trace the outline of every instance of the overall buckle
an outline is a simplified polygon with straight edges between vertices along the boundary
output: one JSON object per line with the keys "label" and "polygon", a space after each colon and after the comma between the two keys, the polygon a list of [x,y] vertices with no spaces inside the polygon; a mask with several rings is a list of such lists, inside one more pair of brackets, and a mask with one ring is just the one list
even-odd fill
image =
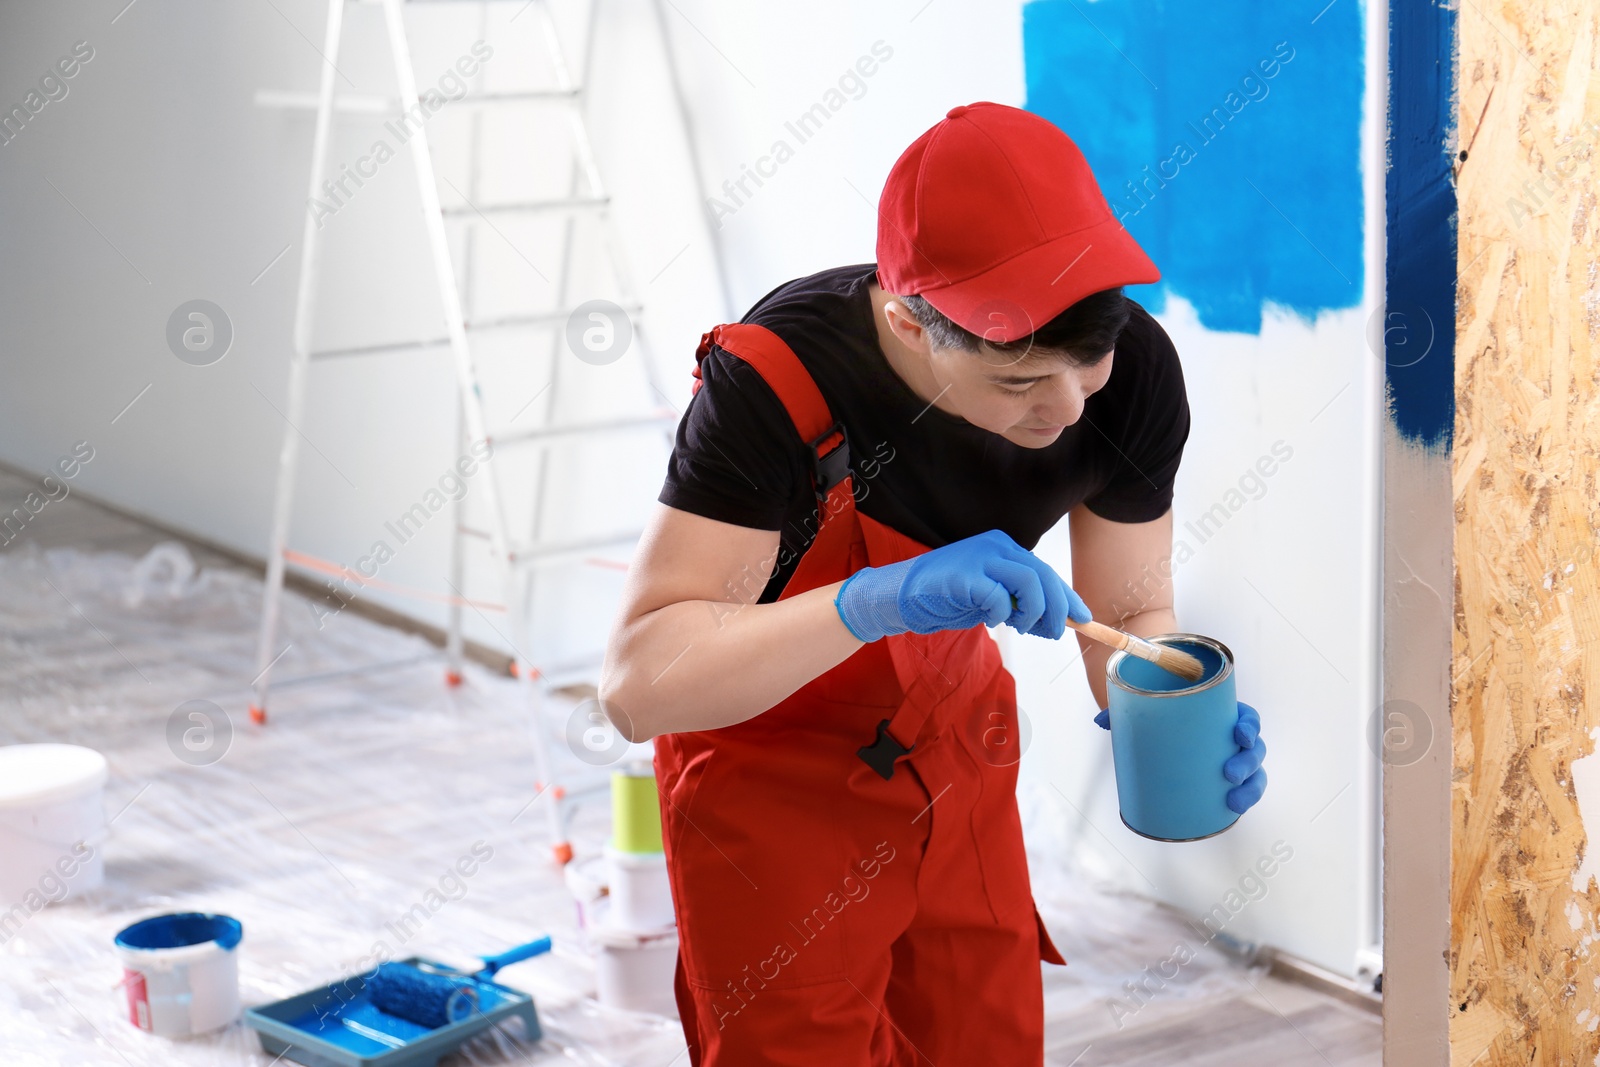
{"label": "overall buckle", "polygon": [[[822,434],[808,443],[811,455],[811,469],[816,495],[819,500],[825,500],[832,488],[850,476],[848,440],[842,423],[837,421]],[[821,451],[823,444],[836,434],[839,438],[839,443],[825,454]]]}
{"label": "overall buckle", "polygon": [[858,749],[858,756],[881,777],[886,780],[892,779],[895,767],[895,760],[900,756],[910,753],[915,747],[915,743],[909,747],[903,746],[888,731],[890,720],[886,718],[877,725],[877,736],[873,743]]}

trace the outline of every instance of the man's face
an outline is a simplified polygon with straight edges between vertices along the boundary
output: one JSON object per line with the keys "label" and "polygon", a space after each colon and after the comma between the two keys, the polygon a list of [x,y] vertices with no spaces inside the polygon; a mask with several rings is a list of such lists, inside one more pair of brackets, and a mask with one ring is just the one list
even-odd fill
{"label": "man's face", "polygon": [[1055,442],[1065,428],[1081,418],[1087,398],[1106,385],[1112,370],[1114,350],[1091,365],[1081,365],[1063,356],[1033,352],[1025,356],[981,345],[976,352],[936,347],[929,349],[929,366],[942,392],[939,406],[1022,447],[1043,448]]}

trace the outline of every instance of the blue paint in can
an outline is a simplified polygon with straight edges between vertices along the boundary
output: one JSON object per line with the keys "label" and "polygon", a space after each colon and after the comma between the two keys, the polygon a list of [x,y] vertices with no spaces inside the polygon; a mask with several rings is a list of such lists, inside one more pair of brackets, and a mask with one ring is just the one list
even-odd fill
{"label": "blue paint in can", "polygon": [[214,1031],[230,1025],[239,1014],[238,947],[242,938],[242,923],[228,915],[184,911],[154,916],[127,926],[117,933],[113,941],[124,970],[122,985],[127,997],[128,1020],[138,1028],[162,1037],[185,1037]]}
{"label": "blue paint in can", "polygon": [[215,941],[222,950],[232,950],[242,939],[242,923],[227,915],[192,912],[159,915],[130,925],[116,935],[115,944],[123,948],[137,950],[165,950],[204,944]]}
{"label": "blue paint in can", "polygon": [[1107,665],[1110,730],[1120,812],[1125,825],[1142,836],[1169,842],[1199,840],[1224,831],[1240,818],[1225,803],[1230,784],[1221,771],[1226,760],[1240,750],[1233,733],[1238,716],[1232,653],[1221,643],[1202,635],[1179,633],[1148,638],[1155,643],[1180,649],[1199,658],[1206,668],[1200,681],[1192,683],[1124,650],[1113,653]]}

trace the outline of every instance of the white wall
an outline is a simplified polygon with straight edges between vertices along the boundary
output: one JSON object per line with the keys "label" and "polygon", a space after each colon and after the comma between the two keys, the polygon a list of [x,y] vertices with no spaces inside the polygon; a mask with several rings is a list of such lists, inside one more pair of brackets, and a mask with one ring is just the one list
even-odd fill
{"label": "white wall", "polygon": [[[1007,642],[1034,737],[1022,770],[1030,801],[1064,810],[1063,841],[1129,887],[1202,915],[1223,902],[1235,911],[1242,877],[1280,840],[1295,853],[1266,883],[1260,900],[1246,898],[1225,931],[1243,940],[1273,944],[1347,976],[1380,969],[1377,763],[1368,741],[1369,717],[1378,705],[1379,439],[1383,363],[1369,345],[1370,320],[1383,301],[1384,196],[1385,4],[1366,5],[1367,87],[1361,142],[1365,211],[1364,294],[1358,309],[1320,315],[1314,325],[1268,306],[1260,336],[1206,331],[1181,297],[1161,317],[1183,360],[1194,423],[1174,496],[1175,537],[1194,551],[1174,577],[1179,628],[1220,638],[1236,655],[1238,697],[1261,711],[1270,785],[1263,801],[1228,832],[1208,841],[1173,846],[1140,839],[1120,826],[1106,736],[1086,720],[1096,709],[1081,668],[1061,669],[1077,652],[1025,637]],[[1239,478],[1279,441],[1294,451],[1239,507]],[[1058,528],[1039,549],[1057,567],[1071,566],[1066,533]],[[1218,532],[1196,534],[1193,526],[1214,504],[1237,508]]]}
{"label": "white wall", "polygon": [[[309,0],[266,5],[138,4],[109,3],[0,13],[0,102],[13,102],[74,41],[89,40],[96,55],[16,141],[0,149],[0,265],[6,389],[0,395],[0,459],[40,470],[85,438],[97,453],[76,484],[99,497],[259,556],[265,551],[308,166],[310,119],[255,107],[257,88],[314,88],[323,13]],[[1206,332],[1178,299],[1163,320],[1185,362],[1195,426],[1176,494],[1177,528],[1211,506],[1279,438],[1294,456],[1181,568],[1177,581],[1180,624],[1224,639],[1238,656],[1240,696],[1262,710],[1272,784],[1262,805],[1220,839],[1181,847],[1145,842],[1118,824],[1106,736],[1090,723],[1095,710],[1071,648],[1023,638],[1006,643],[1034,735],[1024,766],[1026,789],[1080,855],[1136,888],[1204,912],[1280,837],[1296,854],[1232,928],[1349,973],[1371,927],[1371,762],[1361,736],[1374,701],[1375,427],[1378,363],[1363,339],[1382,273],[1379,117],[1368,101],[1368,294],[1361,310],[1324,316],[1313,326],[1269,312],[1260,337]],[[677,0],[666,12],[711,188],[737,177],[879,40],[893,52],[854,98],[719,227],[737,311],[783,279],[873,255],[874,205],[884,175],[902,148],[955,102],[1023,102],[1018,3],[733,5]],[[608,3],[596,71],[596,130],[669,399],[681,406],[698,334],[725,316],[647,4]],[[452,462],[455,434],[447,359],[437,352],[314,367],[292,545],[352,565]],[[392,160],[327,224],[329,289],[316,325],[320,345],[431,335],[435,313],[406,160]],[[572,496],[557,533],[603,530],[644,513],[660,484],[662,445],[561,457],[557,476]],[[484,310],[554,305],[549,233],[507,224],[478,235]],[[616,588],[616,572],[582,567],[545,589],[548,615],[533,657],[558,657],[598,645]],[[223,306],[237,330],[232,351],[211,367],[186,366],[167,351],[162,332],[173,307],[200,296]],[[484,350],[504,420],[549,378],[547,346],[507,337]],[[564,412],[644,409],[657,402],[637,388],[635,354],[607,367],[561,364],[579,392]],[[388,91],[378,9],[353,7],[340,69],[362,92]],[[419,13],[418,82],[432,83],[479,35],[467,14]],[[385,580],[444,593],[446,518],[439,516],[381,572]],[[501,88],[535,83],[530,15],[508,23],[498,14],[485,84]],[[441,172],[463,188],[464,113],[447,111],[429,123]],[[341,122],[330,159],[353,162],[380,132],[370,119]],[[489,126],[493,162],[517,163],[515,127]],[[507,462],[502,481],[524,509],[530,472]],[[434,606],[373,592],[373,599],[438,621]],[[1066,535],[1058,530],[1040,551],[1066,568]],[[496,597],[483,556],[469,594]],[[590,270],[575,296],[610,295]],[[497,632],[473,618],[473,636],[497,643]]]}

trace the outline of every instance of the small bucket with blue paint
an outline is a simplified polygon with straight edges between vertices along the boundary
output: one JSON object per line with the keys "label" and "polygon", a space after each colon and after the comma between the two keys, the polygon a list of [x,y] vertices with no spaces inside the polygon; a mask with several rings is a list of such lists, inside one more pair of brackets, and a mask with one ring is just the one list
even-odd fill
{"label": "small bucket with blue paint", "polygon": [[1240,750],[1233,734],[1238,715],[1232,652],[1211,638],[1183,632],[1147,638],[1153,643],[1182,650],[1200,659],[1206,672],[1194,683],[1120,649],[1112,654],[1107,663],[1109,718],[1115,775],[1121,818],[1130,830],[1145,837],[1166,842],[1196,841],[1224,832],[1240,818],[1225,803],[1230,784],[1221,771],[1226,760]]}
{"label": "small bucket with blue paint", "polygon": [[117,934],[114,943],[124,967],[123,987],[126,993],[129,1021],[138,1028],[164,1037],[184,1037],[213,1031],[230,1025],[239,1015],[240,1003],[236,949],[242,937],[242,925],[231,916],[194,912],[157,915],[128,926]]}

